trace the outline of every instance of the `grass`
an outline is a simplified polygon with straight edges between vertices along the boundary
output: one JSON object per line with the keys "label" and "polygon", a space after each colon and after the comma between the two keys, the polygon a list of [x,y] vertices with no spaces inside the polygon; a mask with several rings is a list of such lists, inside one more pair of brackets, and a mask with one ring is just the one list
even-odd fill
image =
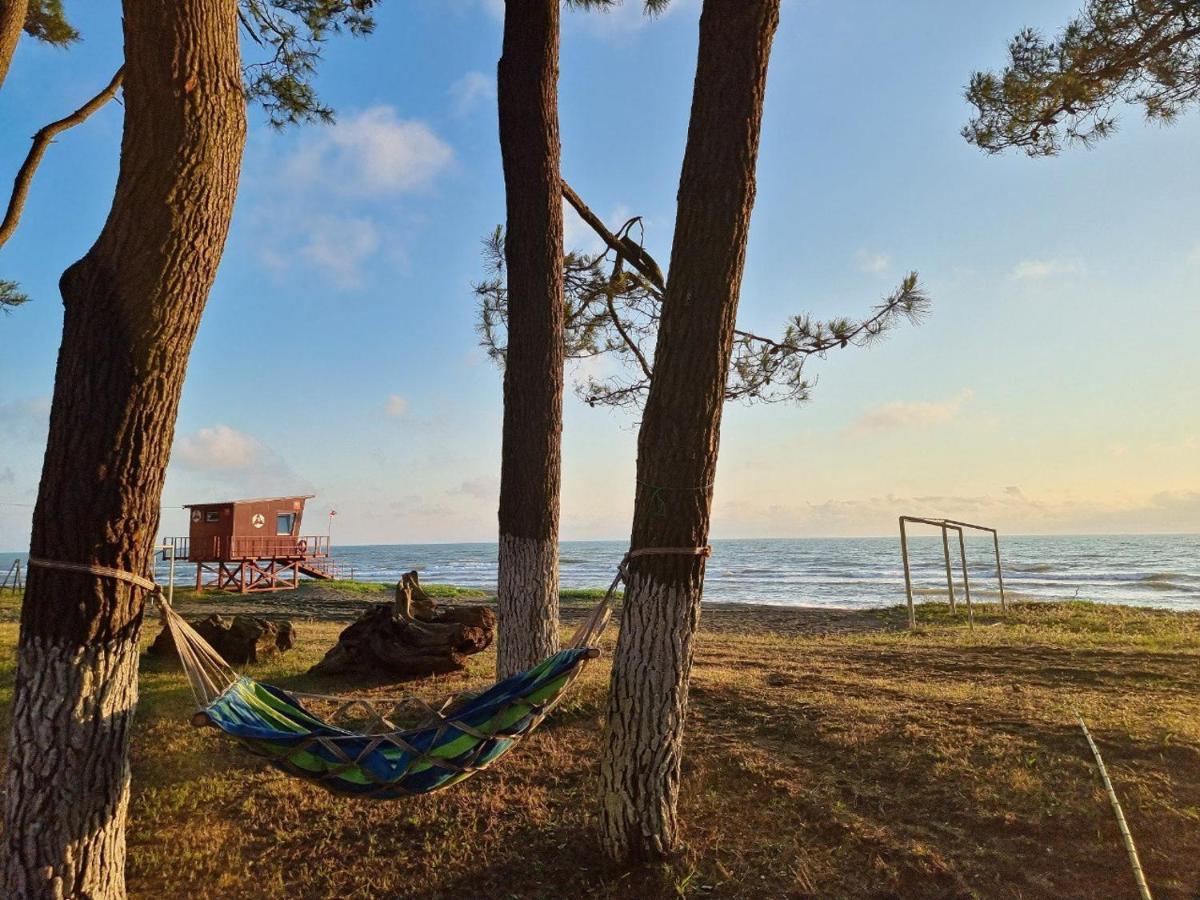
{"label": "grass", "polygon": [[[604,658],[589,667],[571,699],[533,737],[494,769],[446,792],[400,802],[374,804],[338,798],[276,772],[212,732],[188,727],[189,694],[175,668],[144,665],[139,713],[133,737],[128,877],[133,896],[248,897],[320,896],[487,897],[597,896],[864,897],[1133,897],[1132,880],[1111,810],[1071,710],[1081,710],[1106,759],[1156,898],[1196,897],[1200,882],[1200,615],[1068,603],[1020,605],[1004,617],[993,607],[979,607],[974,632],[939,606],[923,605],[916,634],[897,629],[902,610],[852,614],[850,630],[814,630],[799,614],[763,608],[705,610],[696,652],[682,788],[683,849],[670,863],[629,871],[610,866],[598,853],[595,832],[598,748],[613,630],[607,634]],[[280,661],[253,669],[254,676],[299,688],[316,684],[301,673],[332,643],[342,624],[303,621],[298,646]],[[491,652],[472,659],[469,673],[412,686],[429,695],[491,680]],[[0,623],[3,710],[11,689],[16,626]]]}

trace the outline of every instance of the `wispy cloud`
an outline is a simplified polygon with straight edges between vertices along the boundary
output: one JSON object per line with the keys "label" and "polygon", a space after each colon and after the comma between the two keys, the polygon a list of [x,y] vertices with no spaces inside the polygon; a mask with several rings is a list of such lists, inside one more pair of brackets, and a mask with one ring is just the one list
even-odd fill
{"label": "wispy cloud", "polygon": [[369,266],[381,259],[396,263],[405,260],[402,234],[412,218],[407,209],[416,199],[404,202],[400,198],[428,191],[454,162],[454,151],[425,122],[402,119],[393,106],[380,105],[345,114],[333,125],[306,131],[288,152],[271,151],[279,137],[267,135],[253,164],[261,171],[243,179],[248,186],[260,185],[259,200],[251,212],[259,258],[266,267],[282,279],[296,272],[318,272],[336,289],[351,290],[365,287]]}
{"label": "wispy cloud", "polygon": [[451,109],[454,115],[461,117],[467,116],[482,104],[494,102],[496,97],[496,88],[495,77],[479,71],[468,71],[451,85],[448,91],[451,101]]}
{"label": "wispy cloud", "polygon": [[891,262],[889,253],[869,251],[865,249],[860,249],[855,253],[855,258],[861,271],[874,274],[880,274],[887,271]]}
{"label": "wispy cloud", "polygon": [[311,217],[304,222],[297,252],[309,265],[325,272],[337,286],[346,289],[357,289],[364,285],[363,267],[376,251],[381,243],[377,226],[371,218],[332,215]]}
{"label": "wispy cloud", "polygon": [[0,433],[26,441],[41,441],[45,439],[51,406],[50,396],[37,396],[22,399],[0,402]]}
{"label": "wispy cloud", "polygon": [[1193,531],[1200,518],[1200,490],[1164,491],[1138,497],[1114,499],[1080,497],[1068,492],[1030,493],[1013,484],[997,491],[974,494],[890,494],[860,498],[791,503],[732,500],[719,502],[713,516],[723,527],[744,534],[815,536],[894,534],[898,514],[961,519],[997,527],[1003,533],[1116,533]]}
{"label": "wispy cloud", "polygon": [[1030,259],[1018,262],[1011,272],[1011,277],[1018,280],[1034,280],[1057,276],[1076,275],[1084,274],[1086,267],[1080,259]]}
{"label": "wispy cloud", "polygon": [[427,186],[450,165],[454,155],[450,147],[422,121],[401,119],[393,106],[380,105],[347,115],[333,124],[311,132],[282,164],[283,175],[297,189],[325,188],[337,192],[373,196],[406,192]]}
{"label": "wispy cloud", "polygon": [[408,410],[409,406],[409,402],[407,398],[398,394],[391,394],[388,399],[385,405],[385,412],[388,417],[402,417]]}
{"label": "wispy cloud", "polygon": [[270,451],[257,439],[224,424],[200,429],[194,433],[180,438],[176,443],[172,458],[185,467],[198,470],[236,470],[251,468]]}
{"label": "wispy cloud", "polygon": [[487,476],[482,476],[465,480],[458,486],[447,493],[462,494],[477,500],[495,500],[499,493],[499,481],[495,477]]}
{"label": "wispy cloud", "polygon": [[237,496],[259,496],[309,490],[309,483],[295,472],[283,457],[256,437],[224,424],[201,428],[176,440],[171,457],[172,469],[187,473],[185,490],[211,494],[216,491]]}
{"label": "wispy cloud", "polygon": [[964,388],[952,397],[942,401],[895,402],[882,405],[866,411],[847,429],[852,433],[861,433],[894,430],[935,425],[952,420],[975,395],[970,388]]}

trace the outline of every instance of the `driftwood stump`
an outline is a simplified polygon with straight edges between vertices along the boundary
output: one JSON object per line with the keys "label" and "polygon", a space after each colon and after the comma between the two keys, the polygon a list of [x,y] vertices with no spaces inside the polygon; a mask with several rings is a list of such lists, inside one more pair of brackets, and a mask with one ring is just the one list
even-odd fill
{"label": "driftwood stump", "polygon": [[417,572],[406,573],[397,584],[393,604],[372,604],[358,620],[341,633],[337,643],[309,672],[315,674],[384,674],[410,678],[460,671],[465,668],[467,656],[480,652],[490,645],[495,634],[496,617],[492,610],[481,606],[440,606],[421,589]]}
{"label": "driftwood stump", "polygon": [[[295,629],[290,621],[275,621],[242,615],[238,615],[228,618],[213,614],[202,620],[190,622],[192,626],[227,663],[234,666],[260,662],[278,655],[291,648],[295,641]],[[170,630],[164,627],[147,652],[153,656],[176,656],[176,649]]]}

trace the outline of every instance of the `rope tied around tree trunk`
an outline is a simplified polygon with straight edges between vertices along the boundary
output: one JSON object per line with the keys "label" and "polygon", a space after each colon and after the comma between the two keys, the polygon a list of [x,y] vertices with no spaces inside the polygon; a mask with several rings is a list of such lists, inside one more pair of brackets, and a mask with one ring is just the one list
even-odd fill
{"label": "rope tied around tree trunk", "polygon": [[27,566],[36,566],[44,569],[74,572],[121,581],[144,589],[157,594],[161,589],[153,580],[124,570],[92,564],[73,563],[61,561],[40,559],[30,556],[27,560]]}
{"label": "rope tied around tree trunk", "polygon": [[170,634],[198,706],[202,709],[214,700],[237,680],[238,676],[209,644],[169,604],[161,588],[154,580],[123,570],[95,564],[74,563],[30,557],[27,564],[45,569],[80,573],[123,582],[150,592],[151,598],[157,600],[162,621]]}

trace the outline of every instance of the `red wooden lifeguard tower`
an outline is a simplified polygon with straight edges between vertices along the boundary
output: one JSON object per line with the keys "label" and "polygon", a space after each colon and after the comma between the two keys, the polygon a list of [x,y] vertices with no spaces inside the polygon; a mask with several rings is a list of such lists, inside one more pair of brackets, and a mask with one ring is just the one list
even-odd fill
{"label": "red wooden lifeguard tower", "polygon": [[188,538],[174,538],[176,558],[196,562],[196,591],[218,590],[246,593],[290,589],[298,586],[301,574],[316,579],[336,578],[337,566],[330,557],[329,535],[301,535],[301,524],[305,501],[314,495],[297,496],[250,499],[184,505],[190,512],[190,532]]}

